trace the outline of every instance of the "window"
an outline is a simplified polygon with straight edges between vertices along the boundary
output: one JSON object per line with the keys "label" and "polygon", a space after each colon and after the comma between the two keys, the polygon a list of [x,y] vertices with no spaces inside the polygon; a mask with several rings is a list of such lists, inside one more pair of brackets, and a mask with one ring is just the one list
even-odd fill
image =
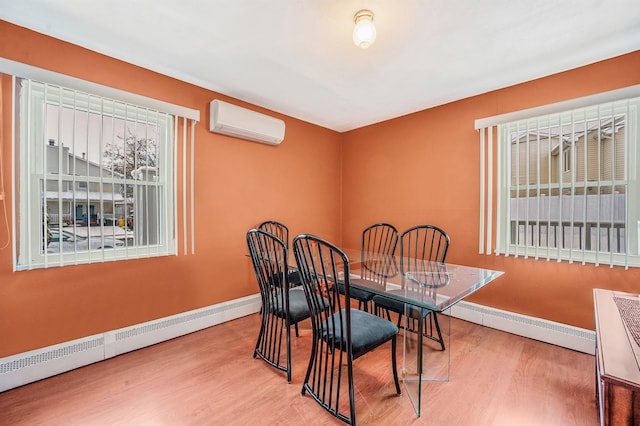
{"label": "window", "polygon": [[563,153],[563,173],[570,172],[571,170],[571,146],[564,148]]}
{"label": "window", "polygon": [[[491,146],[494,134],[497,139],[497,181],[494,188],[489,180],[488,194],[495,188],[497,196],[496,234],[492,234],[490,213],[487,226],[481,231],[481,253],[483,249],[483,231],[487,232],[487,254],[491,240],[495,238],[495,253],[507,255],[627,266],[640,266],[639,246],[640,220],[640,179],[638,167],[640,163],[638,116],[640,109],[640,98],[628,98],[539,115],[519,112],[514,120],[502,120],[497,126],[481,127],[482,156],[484,152],[485,134]],[[491,202],[490,197],[481,199],[483,210]],[[488,177],[483,174],[481,188],[484,198],[484,184]],[[481,214],[481,228],[485,217]],[[489,164],[488,173],[493,174]]]}
{"label": "window", "polygon": [[176,254],[174,137],[176,120],[173,115],[133,104],[38,81],[18,78],[15,85],[16,109],[19,119],[17,159],[19,177],[16,192],[19,201],[16,213],[18,233],[16,270],[22,269]]}

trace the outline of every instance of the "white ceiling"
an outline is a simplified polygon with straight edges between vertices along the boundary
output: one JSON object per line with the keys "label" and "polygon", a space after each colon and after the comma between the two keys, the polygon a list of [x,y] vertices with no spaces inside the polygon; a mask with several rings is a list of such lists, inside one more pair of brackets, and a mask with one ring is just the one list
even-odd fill
{"label": "white ceiling", "polygon": [[[431,107],[570,69],[640,49],[640,2],[636,0],[266,0],[0,0],[0,18],[87,48],[266,108],[338,131],[345,131]],[[373,10],[378,39],[370,49],[359,49],[352,42],[353,15],[361,8]]]}

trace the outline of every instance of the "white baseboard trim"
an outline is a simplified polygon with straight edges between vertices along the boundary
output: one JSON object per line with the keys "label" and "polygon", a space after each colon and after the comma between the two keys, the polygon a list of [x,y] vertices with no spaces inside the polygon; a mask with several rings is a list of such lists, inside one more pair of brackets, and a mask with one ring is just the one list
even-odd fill
{"label": "white baseboard trim", "polygon": [[160,319],[113,331],[105,334],[105,359],[200,330],[228,321],[259,312],[261,304],[260,295],[257,294],[215,305],[166,317]]}
{"label": "white baseboard trim", "polygon": [[[260,296],[258,294],[136,325],[11,356],[0,359],[0,392],[4,391],[138,349],[258,312],[260,308]],[[462,301],[455,305],[450,312],[453,317],[548,343],[591,354],[595,354],[595,333],[592,331],[500,310]]]}
{"label": "white baseboard trim", "polygon": [[536,340],[593,355],[595,354],[595,331],[524,315],[501,310],[469,302],[461,301],[452,307],[450,315],[454,317],[485,326]]}
{"label": "white baseboard trim", "polygon": [[104,335],[95,335],[35,350],[0,359],[0,392],[49,377],[102,360],[104,356]]}
{"label": "white baseboard trim", "polygon": [[261,303],[259,294],[257,294],[203,308],[182,313],[152,321],[31,351],[0,359],[0,392],[4,391],[122,354],[190,333],[228,321],[259,312]]}

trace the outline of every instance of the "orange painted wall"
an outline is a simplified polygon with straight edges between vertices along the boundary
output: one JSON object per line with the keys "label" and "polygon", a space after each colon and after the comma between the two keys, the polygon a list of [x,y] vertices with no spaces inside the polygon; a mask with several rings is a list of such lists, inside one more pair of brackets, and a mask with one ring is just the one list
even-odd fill
{"label": "orange painted wall", "polygon": [[[11,246],[0,250],[0,357],[2,357],[257,293],[244,243],[245,230],[270,217],[287,222],[293,235],[307,231],[348,246],[358,246],[360,230],[374,222],[387,221],[402,229],[417,223],[433,223],[444,227],[453,237],[449,261],[504,270],[506,275],[474,295],[470,301],[586,328],[592,328],[592,287],[600,287],[640,293],[640,271],[478,255],[477,250],[479,195],[478,189],[479,161],[478,137],[472,126],[475,119],[640,83],[640,52],[464,100],[342,134],[283,116],[287,126],[285,142],[276,148],[209,133],[207,129],[208,103],[215,98],[229,99],[212,92],[13,25],[0,20],[0,57],[6,58],[200,110],[202,122],[197,125],[195,178],[196,254],[13,273]],[[10,79],[4,77],[0,89],[0,142],[6,199],[0,211],[0,248],[9,240],[11,201]],[[9,213],[8,229],[5,224],[5,212]]]}
{"label": "orange painted wall", "polygon": [[[214,134],[207,131],[209,102],[215,98],[229,99],[215,93],[4,22],[0,21],[0,57],[6,58],[199,110],[202,117],[196,128],[195,188],[196,254],[19,272],[12,272],[11,244],[0,251],[0,357],[6,356],[190,310],[257,293],[258,289],[252,278],[245,240],[246,230],[267,219],[278,219],[288,224],[292,233],[312,232],[333,240],[340,238],[340,143],[342,135],[289,117],[278,116],[286,121],[286,138],[280,146],[273,147]],[[0,248],[10,239],[12,200],[10,101],[10,78],[2,78],[0,123],[5,205],[0,205]],[[5,225],[5,211],[9,214],[9,229]]]}
{"label": "orange painted wall", "polygon": [[605,288],[640,293],[640,269],[614,268],[490,256],[478,255],[479,211],[479,138],[473,120],[620,88],[640,83],[640,50],[626,55],[544,78],[444,105],[346,133],[342,151],[343,171],[343,243],[348,246],[358,246],[360,229],[375,222],[390,222],[401,230],[425,222],[443,227],[452,239],[447,261],[505,271],[505,275],[470,297],[468,301],[589,329],[593,328],[592,288]]}

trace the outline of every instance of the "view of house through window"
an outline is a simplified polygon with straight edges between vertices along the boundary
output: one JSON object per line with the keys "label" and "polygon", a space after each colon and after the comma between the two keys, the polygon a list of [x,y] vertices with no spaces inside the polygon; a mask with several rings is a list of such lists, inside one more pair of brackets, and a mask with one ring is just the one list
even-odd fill
{"label": "view of house through window", "polygon": [[16,89],[20,120],[20,192],[20,237],[18,266],[29,267],[97,261],[165,254],[175,246],[171,230],[173,210],[169,202],[172,198],[172,154],[173,116],[133,105],[60,87],[28,80],[18,80]]}
{"label": "view of house through window", "polygon": [[636,206],[639,194],[636,172],[637,156],[637,123],[638,99],[602,105],[509,123],[498,127],[499,145],[502,149],[501,168],[500,222],[502,241],[498,241],[498,250],[510,254],[519,254],[558,259],[598,261],[598,256],[608,255],[611,259],[620,254],[637,254],[639,212]]}

